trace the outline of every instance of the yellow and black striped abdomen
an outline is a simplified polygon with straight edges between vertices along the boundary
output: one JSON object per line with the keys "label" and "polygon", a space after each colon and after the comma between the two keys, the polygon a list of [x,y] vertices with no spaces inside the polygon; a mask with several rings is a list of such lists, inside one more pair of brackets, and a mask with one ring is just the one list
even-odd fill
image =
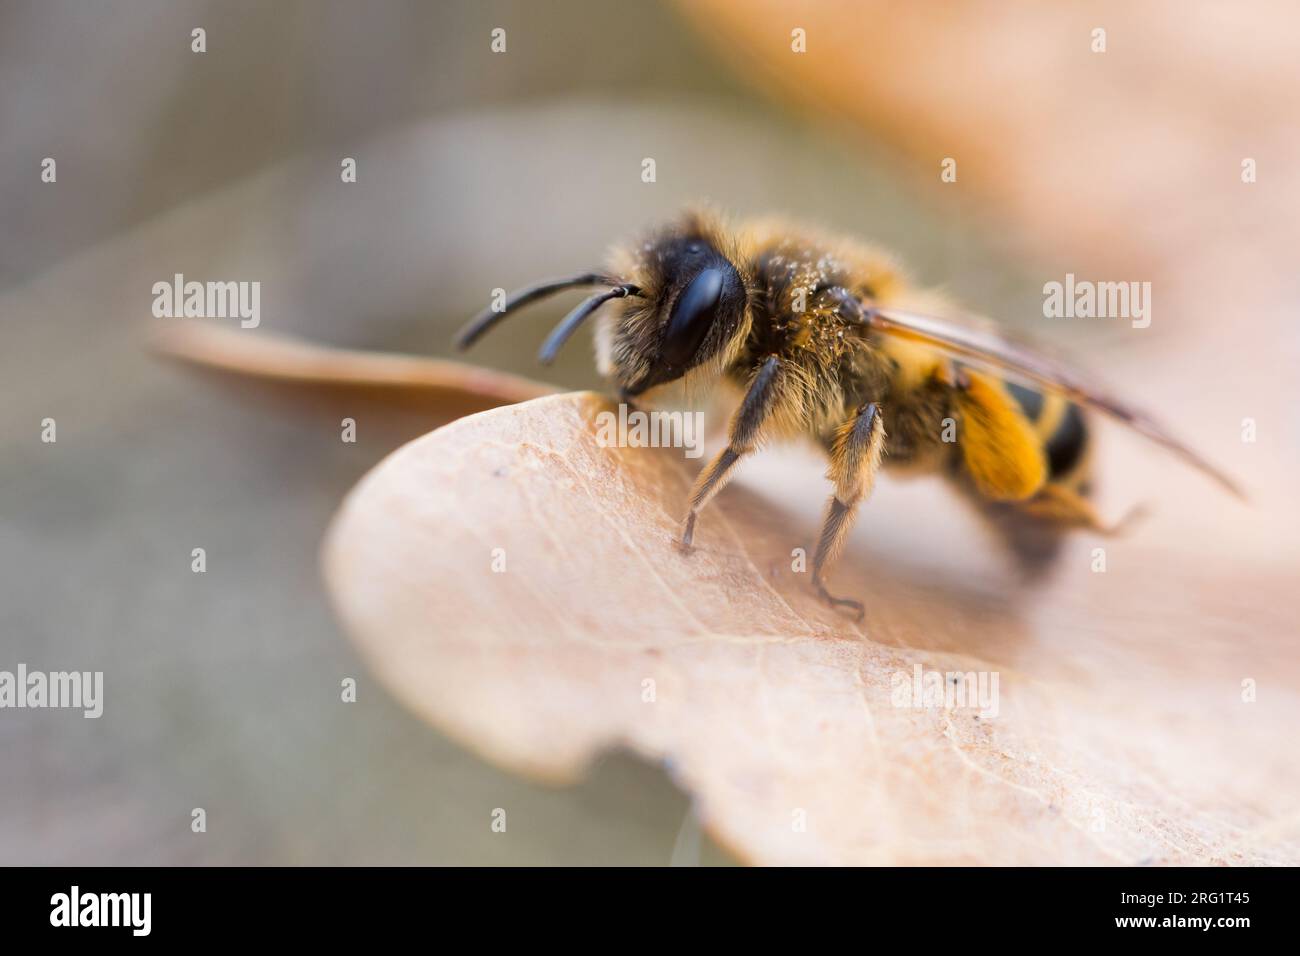
{"label": "yellow and black striped abdomen", "polygon": [[1039,437],[1046,455],[1048,468],[1047,481],[1074,489],[1082,494],[1087,494],[1088,464],[1090,438],[1086,419],[1080,407],[1057,393],[1041,392],[1007,381],[1004,386],[1017,403]]}
{"label": "yellow and black striped abdomen", "polygon": [[[1045,572],[1059,553],[1065,534],[1073,527],[1099,527],[1099,522],[1087,498],[1091,489],[1089,473],[1090,442],[1087,418],[1076,404],[1054,392],[1042,392],[1002,380],[998,391],[1009,397],[1023,423],[1032,432],[1041,483],[1031,495],[1017,500],[995,497],[978,482],[960,485],[1003,539],[1024,574],[1031,580]],[[966,470],[971,471],[969,456]]]}

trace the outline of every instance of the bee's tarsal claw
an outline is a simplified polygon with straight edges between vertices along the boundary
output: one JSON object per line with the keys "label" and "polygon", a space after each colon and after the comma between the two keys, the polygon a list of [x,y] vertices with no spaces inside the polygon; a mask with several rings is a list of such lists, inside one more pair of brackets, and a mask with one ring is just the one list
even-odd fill
{"label": "bee's tarsal claw", "polygon": [[678,542],[678,547],[681,552],[688,555],[693,552],[693,537],[696,517],[696,513],[693,510],[688,516],[685,523],[681,537]]}
{"label": "bee's tarsal claw", "polygon": [[865,616],[865,607],[863,603],[855,599],[839,597],[831,594],[820,581],[813,582],[819,595],[829,606],[847,608],[851,610],[856,621],[861,622]]}

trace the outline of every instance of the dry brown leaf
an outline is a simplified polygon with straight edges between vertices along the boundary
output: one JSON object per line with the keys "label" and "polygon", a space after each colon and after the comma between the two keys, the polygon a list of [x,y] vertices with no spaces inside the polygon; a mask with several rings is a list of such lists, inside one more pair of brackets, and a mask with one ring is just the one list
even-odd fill
{"label": "dry brown leaf", "polygon": [[[673,546],[694,466],[669,449],[602,448],[593,439],[593,422],[606,400],[586,393],[548,397],[462,419],[397,450],[352,491],[330,531],[323,557],[337,610],[378,676],[405,704],[489,760],[547,780],[569,781],[606,748],[622,746],[666,766],[696,801],[706,829],[743,858],[760,863],[1297,863],[1300,829],[1293,798],[1300,776],[1287,728],[1295,727],[1292,568],[1250,546],[1259,525],[1243,527],[1241,513],[1201,514],[1214,530],[1177,512],[1110,550],[1111,574],[1090,572],[1087,541],[1078,544],[1055,583],[1036,593],[1008,584],[971,528],[925,518],[947,499],[926,488],[905,505],[883,485],[832,580],[839,589],[865,598],[869,614],[860,627],[821,604],[791,562],[792,548],[809,544],[825,489],[811,460],[785,472],[769,451],[747,466],[764,490],[730,487],[702,517],[695,554],[685,557]],[[998,675],[998,715],[967,708],[895,706],[896,681],[910,682],[915,669]],[[1242,702],[1245,679],[1258,680],[1259,702]]]}
{"label": "dry brown leaf", "polygon": [[524,401],[554,392],[554,387],[486,368],[440,359],[335,348],[288,337],[189,321],[160,327],[151,334],[155,352],[211,372],[233,376],[243,389],[251,381],[260,382],[292,400],[311,402],[327,397],[331,402],[345,402],[354,409],[360,400],[405,406],[424,415],[426,428],[482,410]]}

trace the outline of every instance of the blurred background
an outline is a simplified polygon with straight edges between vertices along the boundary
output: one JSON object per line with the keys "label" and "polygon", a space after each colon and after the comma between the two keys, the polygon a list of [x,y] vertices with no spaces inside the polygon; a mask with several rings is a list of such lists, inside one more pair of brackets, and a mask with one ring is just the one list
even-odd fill
{"label": "blurred background", "polygon": [[[1293,15],[1274,5],[1229,14],[1215,4],[1119,5],[952,4],[653,2],[256,2],[7,0],[0,2],[0,357],[6,403],[0,414],[0,668],[104,670],[106,710],[98,722],[61,710],[0,713],[0,863],[711,863],[730,859],[691,830],[687,800],[659,769],[613,754],[571,790],[534,785],[488,766],[404,712],[373,681],[331,616],[317,569],[319,539],[344,493],[391,448],[439,423],[425,410],[376,402],[361,416],[356,444],[339,442],[337,407],[189,371],[146,354],[153,282],[172,278],[261,281],[261,330],[356,348],[448,355],[450,334],[500,288],[591,267],[612,242],[704,197],[737,214],[784,213],[869,238],[893,250],[921,283],[940,285],[974,309],[1042,333],[1042,284],[1065,275],[1157,282],[1155,324],[1143,339],[1124,322],[1055,325],[1048,334],[1118,373],[1137,375],[1207,451],[1267,492],[1293,480],[1300,434],[1294,420],[1296,143]],[[540,378],[531,357],[567,301],[549,302],[483,343],[473,360]],[[1294,509],[1286,505],[1260,519],[1271,531],[1224,544],[1232,553],[1295,567]],[[598,386],[587,350],[571,348],[545,378],[565,388]],[[1244,463],[1236,423],[1256,416],[1271,438]],[[1261,181],[1248,188],[1239,177],[1243,156],[1258,159]],[[490,832],[492,808],[511,807],[508,835]],[[1110,49],[1094,54],[1091,30],[1104,21]],[[807,55],[790,50],[792,28],[807,28]],[[940,182],[940,161],[957,158],[957,183]],[[360,682],[355,705],[338,698],[345,677]],[[207,810],[207,834],[190,832],[192,808]],[[192,548],[206,548],[208,572],[191,573]],[[57,444],[39,441],[45,417],[58,421]],[[57,159],[57,183],[40,181],[43,158]],[[340,182],[341,160],[356,159],[357,182]],[[656,159],[657,182],[641,182],[644,157]],[[193,28],[206,30],[206,53],[191,52]],[[506,30],[506,53],[489,49],[496,27]]]}

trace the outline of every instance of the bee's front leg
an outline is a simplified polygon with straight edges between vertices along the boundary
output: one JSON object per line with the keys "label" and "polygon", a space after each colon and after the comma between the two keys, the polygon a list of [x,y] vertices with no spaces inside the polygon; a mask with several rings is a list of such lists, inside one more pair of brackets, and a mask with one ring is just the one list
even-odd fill
{"label": "bee's front leg", "polygon": [[728,446],[712,460],[697,478],[690,497],[690,508],[686,518],[680,545],[687,552],[691,548],[697,513],[725,486],[731,475],[733,467],[742,456],[754,450],[763,426],[779,399],[781,366],[779,358],[773,354],[759,369],[730,425]]}
{"label": "bee's front leg", "polygon": [[885,435],[879,405],[873,402],[863,405],[856,416],[837,430],[831,451],[831,464],[827,475],[834,483],[835,490],[829,502],[813,564],[813,584],[822,598],[834,606],[844,606],[854,609],[859,620],[865,615],[863,603],[853,599],[836,597],[828,592],[822,580],[823,568],[838,556],[850,529],[858,506],[871,492],[882,457]]}

